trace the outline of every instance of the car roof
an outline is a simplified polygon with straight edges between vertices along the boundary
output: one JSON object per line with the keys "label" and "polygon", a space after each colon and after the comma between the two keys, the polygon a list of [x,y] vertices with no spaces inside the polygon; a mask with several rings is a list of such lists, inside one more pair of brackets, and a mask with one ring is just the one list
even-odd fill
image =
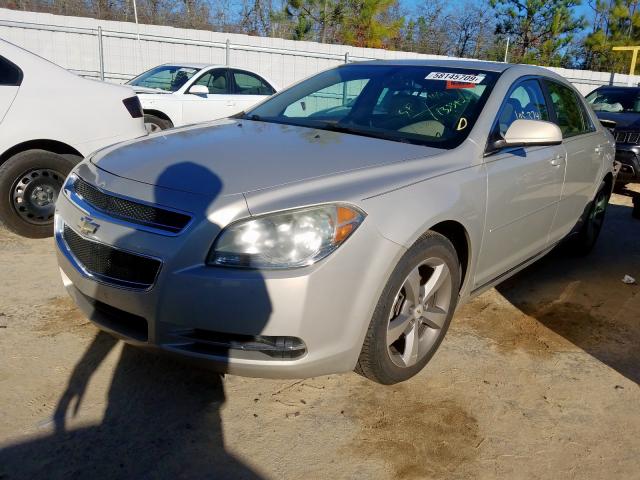
{"label": "car roof", "polygon": [[180,67],[195,68],[200,69],[213,67],[216,68],[225,68],[225,65],[215,64],[204,63],[192,62],[170,62],[162,64],[162,66],[175,66]]}
{"label": "car roof", "polygon": [[387,65],[410,66],[431,66],[457,68],[467,68],[485,70],[489,71],[502,72],[514,65],[497,62],[470,60],[436,59],[399,59],[397,60],[377,60],[358,62],[358,64],[371,65]]}
{"label": "car roof", "polygon": [[383,65],[416,66],[442,67],[481,70],[501,73],[507,70],[515,69],[525,74],[541,74],[553,77],[559,77],[552,71],[545,68],[532,65],[518,64],[513,64],[500,62],[484,61],[468,59],[400,59],[396,60],[377,60],[358,62],[358,64],[369,65]]}

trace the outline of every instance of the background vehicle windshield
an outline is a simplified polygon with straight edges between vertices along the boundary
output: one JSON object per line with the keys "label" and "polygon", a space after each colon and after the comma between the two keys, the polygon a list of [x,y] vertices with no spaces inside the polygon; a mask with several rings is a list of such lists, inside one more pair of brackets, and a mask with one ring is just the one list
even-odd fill
{"label": "background vehicle windshield", "polygon": [[180,89],[199,69],[195,68],[178,66],[159,66],[142,74],[128,82],[129,85],[149,88],[158,89],[170,92],[174,92]]}
{"label": "background vehicle windshield", "polygon": [[452,148],[460,144],[469,134],[498,76],[495,72],[427,66],[368,65],[348,65],[321,73],[288,89],[263,103],[247,113],[244,118],[331,130],[445,148]]}
{"label": "background vehicle windshield", "polygon": [[613,89],[609,90],[603,89],[597,89],[586,97],[587,100],[591,105],[594,111],[617,113],[625,112],[640,113],[640,91],[634,89],[632,90]]}

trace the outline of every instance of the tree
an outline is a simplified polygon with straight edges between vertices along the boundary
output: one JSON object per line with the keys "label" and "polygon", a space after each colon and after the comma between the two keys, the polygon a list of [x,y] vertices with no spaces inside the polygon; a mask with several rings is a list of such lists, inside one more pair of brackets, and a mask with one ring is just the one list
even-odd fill
{"label": "tree", "polygon": [[490,4],[494,8],[497,18],[496,34],[500,37],[509,37],[511,41],[510,60],[516,62],[549,65],[560,65],[567,62],[566,53],[568,48],[574,40],[576,34],[584,28],[584,18],[574,18],[572,10],[580,4],[580,0],[490,0]]}
{"label": "tree", "polygon": [[390,11],[396,4],[398,0],[345,0],[345,6],[341,27],[340,40],[345,43],[359,47],[382,48],[394,42],[399,38],[401,29],[404,23],[404,18],[393,18],[393,15],[389,15]]}
{"label": "tree", "polygon": [[629,59],[628,54],[612,51],[613,46],[638,45],[640,41],[640,13],[638,0],[596,0],[590,5],[594,11],[594,20],[592,31],[586,38],[584,44],[584,66],[590,69],[623,72],[628,71]]}
{"label": "tree", "polygon": [[313,40],[325,43],[334,43],[338,41],[338,29],[343,19],[344,5],[343,0],[288,0],[281,13],[274,15],[275,20],[288,22],[291,30],[286,37],[298,40]]}

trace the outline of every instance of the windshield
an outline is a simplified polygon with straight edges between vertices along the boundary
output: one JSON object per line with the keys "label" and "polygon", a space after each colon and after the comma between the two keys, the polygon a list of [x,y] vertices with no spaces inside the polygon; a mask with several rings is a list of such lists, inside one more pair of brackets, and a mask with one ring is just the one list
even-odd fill
{"label": "windshield", "polygon": [[499,74],[479,70],[418,66],[378,65],[346,65],[319,74],[292,87],[269,99],[244,115],[247,119],[325,129],[404,142],[414,143],[444,148],[453,148],[461,143],[469,134]]}
{"label": "windshield", "polygon": [[617,113],[627,112],[640,113],[640,91],[633,89],[597,89],[588,95],[586,98],[591,105],[594,111]]}
{"label": "windshield", "polygon": [[195,68],[178,66],[168,66],[164,65],[152,69],[131,80],[127,84],[129,85],[154,89],[170,92],[174,92],[180,89],[199,69]]}

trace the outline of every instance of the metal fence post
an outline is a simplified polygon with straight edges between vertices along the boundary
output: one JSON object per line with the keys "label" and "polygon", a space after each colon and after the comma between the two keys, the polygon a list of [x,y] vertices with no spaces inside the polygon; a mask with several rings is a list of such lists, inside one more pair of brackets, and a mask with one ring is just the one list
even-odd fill
{"label": "metal fence post", "polygon": [[101,26],[98,26],[98,38],[99,60],[99,65],[100,81],[104,81],[105,77],[104,64],[103,39]]}
{"label": "metal fence post", "polygon": [[231,49],[230,45],[230,41],[228,38],[226,41],[225,53],[226,59],[225,58],[226,63],[225,63],[228,67],[230,64],[230,49]]}
{"label": "metal fence post", "polygon": [[344,62],[345,64],[349,63],[349,54],[347,51],[344,55]]}

